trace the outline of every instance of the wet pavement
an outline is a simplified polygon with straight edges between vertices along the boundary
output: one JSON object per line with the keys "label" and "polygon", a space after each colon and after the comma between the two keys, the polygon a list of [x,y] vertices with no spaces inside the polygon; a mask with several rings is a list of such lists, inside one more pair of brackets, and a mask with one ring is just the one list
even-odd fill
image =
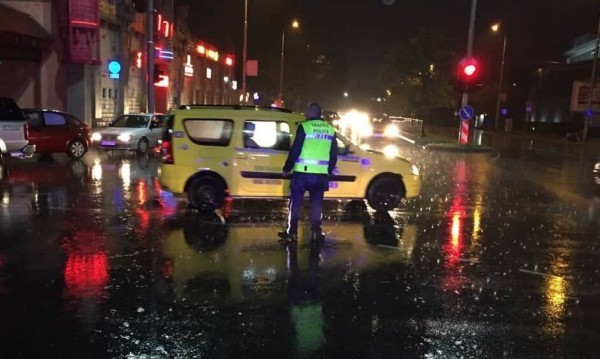
{"label": "wet pavement", "polygon": [[561,139],[512,134],[486,134],[481,142],[494,149],[487,154],[434,151],[398,142],[401,154],[420,165],[423,177],[422,196],[391,212],[378,215],[358,203],[328,202],[324,212],[326,237],[323,243],[312,243],[305,229],[296,245],[284,246],[276,242],[276,233],[285,222],[286,201],[233,201],[222,212],[203,214],[187,210],[185,202],[159,189],[157,158],[91,152],[75,163],[57,154],[54,161],[23,161],[11,164],[11,178],[0,186],[0,286],[1,358],[571,358],[597,358],[600,351],[600,276],[600,199],[590,174],[599,154],[596,144],[571,143]]}

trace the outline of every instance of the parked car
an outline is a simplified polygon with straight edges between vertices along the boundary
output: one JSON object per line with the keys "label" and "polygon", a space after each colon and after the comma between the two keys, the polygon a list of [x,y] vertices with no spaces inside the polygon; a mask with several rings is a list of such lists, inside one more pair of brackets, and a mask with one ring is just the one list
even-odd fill
{"label": "parked car", "polygon": [[20,158],[27,158],[32,156],[35,151],[35,145],[29,144],[28,137],[28,126],[25,115],[13,99],[5,97],[0,97],[0,178],[4,178],[8,173],[6,165],[5,157],[10,156]]}
{"label": "parked car", "polygon": [[36,146],[36,153],[44,155],[50,155],[53,153],[65,153],[73,159],[79,159],[84,156],[91,145],[91,136],[90,129],[87,125],[71,114],[56,110],[44,109],[22,109],[28,118],[29,132],[29,141]]}
{"label": "parked car", "polygon": [[134,150],[141,154],[147,153],[151,148],[155,148],[159,146],[162,135],[162,128],[165,116],[157,113],[137,113],[135,114],[127,114],[119,116],[107,127],[95,130],[92,135],[93,144],[98,148],[108,150]]}

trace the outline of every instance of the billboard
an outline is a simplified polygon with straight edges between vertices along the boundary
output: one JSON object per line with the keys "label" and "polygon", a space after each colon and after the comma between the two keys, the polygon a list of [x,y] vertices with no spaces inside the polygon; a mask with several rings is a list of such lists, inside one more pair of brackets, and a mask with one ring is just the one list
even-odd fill
{"label": "billboard", "polygon": [[[591,87],[590,82],[584,81],[574,81],[573,83],[571,100],[570,109],[573,112],[585,112],[591,104],[592,112],[600,112],[600,82],[595,82],[593,91],[590,91]],[[590,101],[590,93],[592,93],[591,102]]]}
{"label": "billboard", "polygon": [[73,63],[100,64],[99,23],[99,7],[98,0],[68,0],[68,36],[67,61]]}

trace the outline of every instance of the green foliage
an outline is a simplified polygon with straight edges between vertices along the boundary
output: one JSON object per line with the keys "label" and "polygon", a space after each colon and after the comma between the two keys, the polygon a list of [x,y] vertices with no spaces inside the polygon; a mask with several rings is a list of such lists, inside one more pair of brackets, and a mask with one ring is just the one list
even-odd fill
{"label": "green foliage", "polygon": [[385,58],[381,75],[391,93],[387,106],[394,108],[393,112],[412,117],[427,119],[431,110],[435,108],[451,108],[456,93],[453,88],[452,65],[455,61],[455,56],[444,36],[431,28],[422,28],[416,30],[413,36],[402,39],[390,48]]}

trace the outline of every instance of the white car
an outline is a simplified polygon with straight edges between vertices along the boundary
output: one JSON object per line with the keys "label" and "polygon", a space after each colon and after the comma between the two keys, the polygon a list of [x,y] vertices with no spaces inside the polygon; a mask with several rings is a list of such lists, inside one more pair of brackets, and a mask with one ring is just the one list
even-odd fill
{"label": "white car", "polygon": [[136,113],[138,114],[127,114],[119,116],[107,127],[95,130],[92,135],[93,146],[97,148],[108,150],[134,150],[141,154],[145,154],[152,148],[160,146],[160,142],[162,135],[162,129],[164,118],[164,114]]}

